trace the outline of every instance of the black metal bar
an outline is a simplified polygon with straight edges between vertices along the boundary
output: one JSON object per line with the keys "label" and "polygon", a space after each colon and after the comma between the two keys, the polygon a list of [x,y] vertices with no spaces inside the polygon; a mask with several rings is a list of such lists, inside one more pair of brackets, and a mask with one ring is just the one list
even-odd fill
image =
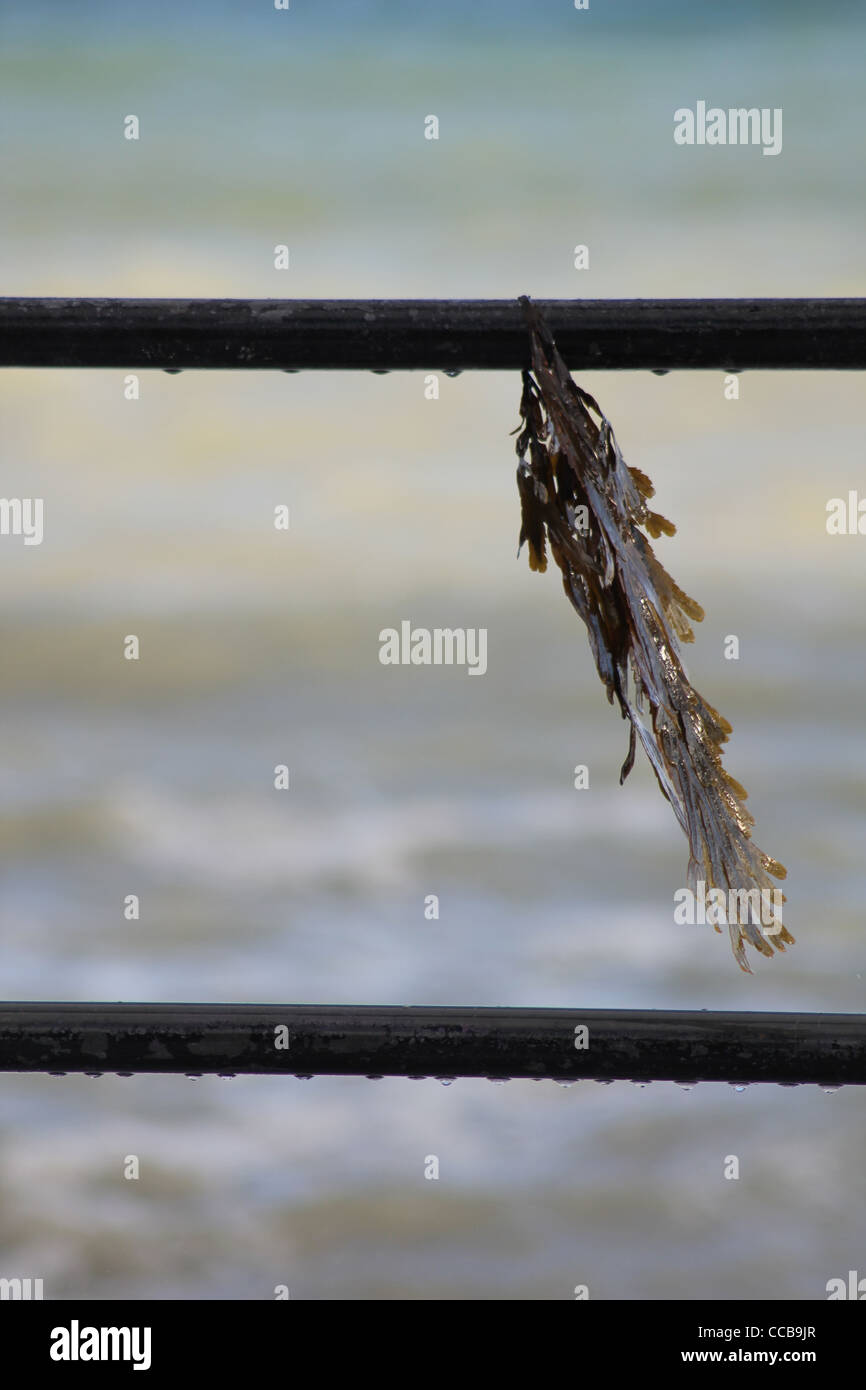
{"label": "black metal bar", "polygon": [[581,1079],[652,1081],[866,1085],[866,1015],[676,1011],[230,1004],[82,1003],[0,1002],[0,1071],[348,1075]]}
{"label": "black metal bar", "polygon": [[[528,334],[516,300],[237,300],[0,298],[0,366],[141,369],[281,369],[432,370],[520,369],[527,365]],[[866,369],[866,299],[537,300],[571,369]]]}

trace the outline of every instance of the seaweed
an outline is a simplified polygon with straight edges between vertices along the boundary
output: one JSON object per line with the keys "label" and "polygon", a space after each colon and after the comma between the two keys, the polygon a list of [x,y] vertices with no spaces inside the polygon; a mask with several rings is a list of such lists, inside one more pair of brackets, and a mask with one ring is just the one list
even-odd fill
{"label": "seaweed", "polygon": [[538,309],[524,295],[521,299],[531,338],[531,370],[524,370],[516,448],[520,461],[517,472],[522,517],[518,553],[526,543],[531,571],[545,572],[548,548],[561,573],[565,593],[587,628],[592,654],[609,702],[616,701],[629,726],[629,748],[619,777],[622,785],[632,768],[639,741],[689,843],[688,887],[695,896],[721,889],[725,902],[747,904],[745,913],[716,914],[715,929],[726,921],[735,958],[743,971],[751,973],[744,949],[747,943],[767,958],[794,941],[774,904],[786,901],[771,879],[785,879],[786,869],[759,849],[750,838],[754,817],[743,807],[747,792],[722,766],[722,751],[732,725],[691,686],[680,657],[679,643],[695,640],[691,623],[703,620],[703,609],[674,582],[656,557],[648,538],[675,534],[675,526],[647,505],[655,490],[647,475],[625,463],[610,424],[594,399],[574,382]]}

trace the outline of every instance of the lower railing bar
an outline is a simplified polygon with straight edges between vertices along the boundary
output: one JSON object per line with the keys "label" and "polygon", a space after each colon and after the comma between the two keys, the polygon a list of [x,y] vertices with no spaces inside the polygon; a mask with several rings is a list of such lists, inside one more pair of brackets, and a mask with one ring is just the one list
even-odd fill
{"label": "lower railing bar", "polygon": [[866,1084],[866,1015],[846,1014],[327,1005],[0,1002],[0,1070],[26,1072],[349,1075],[581,1079],[651,1081],[857,1085]]}

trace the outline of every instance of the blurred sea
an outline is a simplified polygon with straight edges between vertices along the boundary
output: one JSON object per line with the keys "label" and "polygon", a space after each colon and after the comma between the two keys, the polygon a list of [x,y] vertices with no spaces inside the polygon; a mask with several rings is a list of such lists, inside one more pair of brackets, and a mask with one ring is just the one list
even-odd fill
{"label": "blurred sea", "polygon": [[[673,923],[673,891],[684,884],[688,848],[646,765],[616,785],[628,740],[595,675],[585,634],[556,581],[515,560],[519,520],[513,448],[520,380],[506,373],[440,377],[440,400],[426,401],[422,374],[141,373],[141,400],[125,401],[121,372],[7,371],[0,375],[3,495],[45,498],[45,543],[1,540],[3,750],[0,760],[0,995],[20,999],[210,1000],[862,1011],[866,986],[863,538],[826,535],[826,501],[866,485],[862,457],[863,382],[856,374],[744,374],[734,403],[716,373],[581,376],[613,422],[626,459],[648,472],[678,536],[657,542],[662,561],[708,613],[686,658],[694,683],[734,724],[726,766],[748,786],[759,845],[788,866],[786,919],[797,946],[743,977],[723,936]],[[682,6],[497,6],[294,5],[287,14],[217,5],[2,5],[2,294],[423,297],[863,294],[862,13],[847,5]],[[46,1297],[269,1298],[279,1282],[304,1299],[567,1299],[584,1282],[593,1298],[823,1298],[827,1279],[865,1268],[862,1096],[856,1091],[585,1083],[248,1078],[3,1077],[0,1082],[0,1276],[44,1277]],[[784,152],[675,147],[672,111],[699,100],[784,108]],[[380,666],[378,632],[408,617],[415,625],[488,628],[489,671]],[[273,530],[273,506],[291,505],[291,532]],[[273,791],[273,766],[291,766],[291,792]],[[124,634],[140,635],[141,661],[122,660]],[[574,764],[590,764],[590,790],[573,791]],[[141,895],[141,921],[123,920],[126,894]],[[291,246],[291,271],[272,269],[278,242]],[[121,138],[128,112],[142,122],[138,144]],[[426,114],[439,115],[440,141],[422,139]],[[141,1181],[121,1176],[129,1153],[140,1155]],[[424,896],[439,894],[441,919],[425,921]],[[424,1181],[425,1155],[440,1157],[440,1181]],[[590,245],[590,271],[571,264],[579,242]],[[723,1180],[727,1154],[739,1155],[740,1181]],[[723,640],[739,635],[740,661],[724,660]]]}

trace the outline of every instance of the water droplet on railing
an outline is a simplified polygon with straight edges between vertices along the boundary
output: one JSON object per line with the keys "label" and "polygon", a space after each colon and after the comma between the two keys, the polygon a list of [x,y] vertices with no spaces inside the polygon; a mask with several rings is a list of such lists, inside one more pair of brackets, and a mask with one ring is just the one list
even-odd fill
{"label": "water droplet on railing", "polygon": [[296,1079],[303,1080],[308,1080],[313,1079],[313,1074],[295,1074]]}
{"label": "water droplet on railing", "polygon": [[367,1074],[366,1079],[370,1080],[374,1080],[383,1079],[383,1074]]}
{"label": "water droplet on railing", "polygon": [[746,1084],[731,1083],[727,1083],[738,1093],[743,1093],[746,1089]]}
{"label": "water droplet on railing", "polygon": [[104,1073],[97,1071],[88,1071],[83,1074],[92,1079],[97,1079],[102,1077]]}
{"label": "water droplet on railing", "polygon": [[652,369],[652,374],[661,377],[666,375],[670,373],[670,369]]}
{"label": "water droplet on railing", "polygon": [[492,1084],[500,1085],[505,1084],[510,1080],[510,1078],[488,1077],[487,1080]]}
{"label": "water droplet on railing", "polygon": [[165,369],[161,369],[165,372],[163,373],[172,375],[181,374],[183,369],[177,368],[167,368]]}
{"label": "water droplet on railing", "polygon": [[451,368],[453,369],[444,369],[444,374],[451,379],[458,378],[462,373],[462,369]]}
{"label": "water droplet on railing", "polygon": [[390,369],[371,369],[372,374],[379,375],[385,375],[390,374]]}
{"label": "water droplet on railing", "polygon": [[553,1078],[556,1085],[565,1088],[569,1088],[575,1084],[579,1078]]}
{"label": "water droplet on railing", "polygon": [[449,1086],[453,1083],[456,1078],[444,1076],[440,1076],[435,1079],[443,1086]]}

